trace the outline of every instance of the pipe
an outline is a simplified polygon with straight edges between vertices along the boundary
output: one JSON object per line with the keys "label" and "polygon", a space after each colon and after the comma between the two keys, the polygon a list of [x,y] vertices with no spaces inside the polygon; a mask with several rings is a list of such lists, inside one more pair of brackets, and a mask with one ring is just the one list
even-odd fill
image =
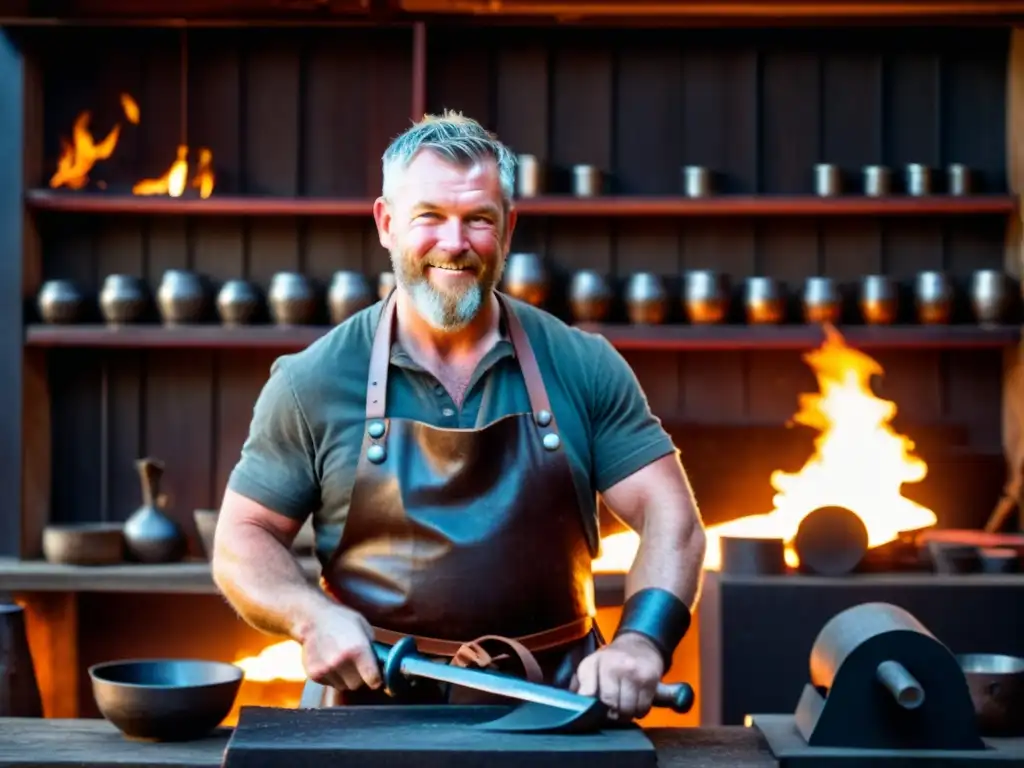
{"label": "pipe", "polygon": [[893,696],[897,704],[907,710],[913,710],[923,705],[925,694],[921,685],[901,663],[891,660],[880,662],[876,670],[876,678]]}

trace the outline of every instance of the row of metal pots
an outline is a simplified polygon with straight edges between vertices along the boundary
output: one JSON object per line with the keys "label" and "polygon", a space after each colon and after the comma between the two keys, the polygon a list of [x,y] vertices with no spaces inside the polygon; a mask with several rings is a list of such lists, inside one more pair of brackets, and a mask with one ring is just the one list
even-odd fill
{"label": "row of metal pots", "polygon": [[[571,275],[566,298],[574,322],[604,322],[610,318],[615,301],[620,295],[630,324],[661,324],[668,320],[677,301],[670,294],[670,280],[654,272],[637,272],[625,277],[621,292],[615,288],[612,278],[586,268]],[[685,317],[690,323],[711,324],[724,322],[730,314],[734,285],[729,276],[713,270],[699,269],[686,272],[682,277],[681,303]],[[781,280],[767,276],[744,277],[741,289],[745,319],[750,324],[775,324],[785,321],[788,299],[794,295]],[[974,319],[980,323],[996,323],[1006,319],[1013,295],[1010,278],[1000,270],[977,270],[970,276],[968,300]],[[958,291],[953,279],[942,271],[921,271],[914,280],[914,308],[918,323],[943,324],[951,322]],[[511,295],[541,307],[548,301],[552,280],[541,258],[535,254],[512,254],[506,267],[503,288]],[[863,320],[870,324],[891,324],[899,318],[899,281],[887,275],[869,275],[860,279],[856,302]],[[799,295],[804,322],[838,322],[844,313],[843,287],[832,277],[812,276],[805,279]]]}
{"label": "row of metal pots", "polygon": [[[313,280],[298,272],[279,272],[272,277],[264,302],[261,291],[254,282],[238,279],[228,280],[214,293],[205,277],[193,271],[174,269],[165,272],[153,297],[145,280],[132,275],[112,274],[104,279],[98,298],[98,310],[107,323],[120,325],[142,322],[154,303],[162,321],[167,324],[187,324],[203,322],[209,314],[210,298],[221,322],[228,325],[243,325],[257,321],[265,306],[273,322],[284,326],[315,323],[320,307],[316,285]],[[373,303],[390,290],[394,280],[390,272],[381,273],[376,287],[361,271],[341,270],[334,274],[327,291],[326,301],[329,320],[336,324]],[[45,323],[59,324],[83,322],[93,309],[84,292],[70,280],[50,280],[43,285],[37,299],[38,312]]]}

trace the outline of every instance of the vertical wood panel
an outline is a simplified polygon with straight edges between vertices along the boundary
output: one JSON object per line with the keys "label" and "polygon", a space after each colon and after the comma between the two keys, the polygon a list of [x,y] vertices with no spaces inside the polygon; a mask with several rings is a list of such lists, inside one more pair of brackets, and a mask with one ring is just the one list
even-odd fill
{"label": "vertical wood panel", "polygon": [[762,57],[761,125],[762,129],[760,146],[761,174],[760,193],[805,194],[810,190],[814,164],[820,160],[820,80],[818,55],[799,50],[787,51],[769,50]]}

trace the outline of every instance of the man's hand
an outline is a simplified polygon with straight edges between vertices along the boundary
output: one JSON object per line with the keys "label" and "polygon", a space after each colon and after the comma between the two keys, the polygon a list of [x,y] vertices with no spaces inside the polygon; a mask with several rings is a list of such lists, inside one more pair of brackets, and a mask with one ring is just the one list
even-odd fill
{"label": "man's hand", "polygon": [[326,604],[308,624],[299,630],[299,636],[303,651],[303,664],[308,676],[315,682],[331,686],[341,691],[358,689],[364,685],[374,689],[379,688],[382,683],[379,667],[371,645],[373,634],[371,627],[362,615],[346,607],[334,604]]}
{"label": "man's hand", "polygon": [[643,717],[650,711],[657,686],[665,672],[663,659],[654,644],[641,635],[634,633],[624,633],[607,645],[585,658],[578,666],[572,689],[583,695],[597,697],[608,706],[615,718],[624,721]]}

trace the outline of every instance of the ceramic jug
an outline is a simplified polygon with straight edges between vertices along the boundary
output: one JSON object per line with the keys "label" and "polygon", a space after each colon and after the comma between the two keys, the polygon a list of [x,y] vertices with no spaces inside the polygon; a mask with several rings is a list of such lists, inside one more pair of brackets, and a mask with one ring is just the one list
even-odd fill
{"label": "ceramic jug", "polygon": [[162,512],[158,505],[160,480],[164,471],[164,464],[157,459],[145,458],[135,461],[141,483],[143,503],[126,521],[124,529],[126,548],[132,558],[142,563],[164,563],[178,561],[185,555],[186,540],[183,532],[176,522]]}

